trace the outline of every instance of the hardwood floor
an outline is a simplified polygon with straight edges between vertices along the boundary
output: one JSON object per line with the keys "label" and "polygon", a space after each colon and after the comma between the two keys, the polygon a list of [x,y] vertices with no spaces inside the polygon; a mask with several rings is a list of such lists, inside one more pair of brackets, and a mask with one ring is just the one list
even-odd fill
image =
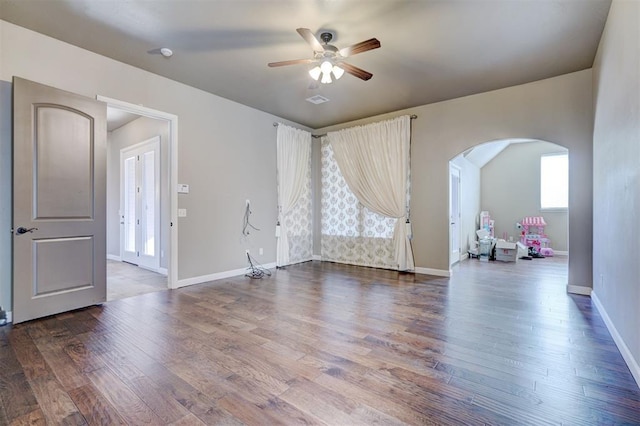
{"label": "hardwood floor", "polygon": [[566,259],[557,257],[507,264],[469,260],[457,266],[451,279],[316,262],[291,266],[259,281],[240,277],[174,290],[142,295],[15,326],[0,327],[0,424],[163,424],[184,425],[207,424],[509,424],[640,424],[640,391],[589,297],[566,295]]}
{"label": "hardwood floor", "polygon": [[128,297],[136,296],[153,292],[164,291],[168,289],[166,276],[125,262],[111,260],[107,260],[107,301],[111,301]]}

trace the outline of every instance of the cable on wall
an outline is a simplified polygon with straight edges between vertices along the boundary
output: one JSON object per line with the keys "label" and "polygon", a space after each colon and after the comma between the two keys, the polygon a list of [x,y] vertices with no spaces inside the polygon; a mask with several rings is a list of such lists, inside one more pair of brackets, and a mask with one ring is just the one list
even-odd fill
{"label": "cable on wall", "polygon": [[247,237],[250,233],[250,229],[257,230],[255,231],[260,231],[260,229],[251,224],[250,220],[250,216],[252,213],[250,207],[250,203],[248,202],[247,201],[246,205],[243,222],[243,227],[242,234]]}

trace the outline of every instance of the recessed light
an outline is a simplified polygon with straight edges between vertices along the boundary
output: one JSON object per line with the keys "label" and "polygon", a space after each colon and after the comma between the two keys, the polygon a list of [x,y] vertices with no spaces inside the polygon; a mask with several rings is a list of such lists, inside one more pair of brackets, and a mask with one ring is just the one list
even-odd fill
{"label": "recessed light", "polygon": [[171,49],[164,47],[160,49],[160,52],[163,56],[168,58],[172,56],[173,55],[173,51]]}

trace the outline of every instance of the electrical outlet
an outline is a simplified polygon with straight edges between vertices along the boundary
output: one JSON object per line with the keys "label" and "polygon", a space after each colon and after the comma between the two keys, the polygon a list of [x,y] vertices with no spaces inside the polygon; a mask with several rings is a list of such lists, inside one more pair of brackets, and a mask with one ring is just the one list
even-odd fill
{"label": "electrical outlet", "polygon": [[246,199],[246,206],[250,207],[250,199]]}
{"label": "electrical outlet", "polygon": [[248,249],[246,249],[245,252],[246,254],[250,254],[250,250]]}
{"label": "electrical outlet", "polygon": [[263,248],[259,248],[259,255],[263,255]]}

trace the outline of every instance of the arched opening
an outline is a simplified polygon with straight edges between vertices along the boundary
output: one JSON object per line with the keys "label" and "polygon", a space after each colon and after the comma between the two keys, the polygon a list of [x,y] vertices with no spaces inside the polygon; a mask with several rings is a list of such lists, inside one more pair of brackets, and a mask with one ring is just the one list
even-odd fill
{"label": "arched opening", "polygon": [[[541,255],[554,256],[567,256],[569,251],[568,158],[568,149],[552,142],[530,139],[505,139],[478,144],[449,160],[449,213],[450,217],[449,242],[449,262],[451,266],[477,252],[477,230],[485,228],[495,240],[503,240],[515,243],[521,240],[526,251],[514,252],[514,256],[526,254],[532,245]],[[524,218],[541,218],[543,227],[531,227],[526,235],[522,225]],[[560,199],[548,198],[557,194]]]}

